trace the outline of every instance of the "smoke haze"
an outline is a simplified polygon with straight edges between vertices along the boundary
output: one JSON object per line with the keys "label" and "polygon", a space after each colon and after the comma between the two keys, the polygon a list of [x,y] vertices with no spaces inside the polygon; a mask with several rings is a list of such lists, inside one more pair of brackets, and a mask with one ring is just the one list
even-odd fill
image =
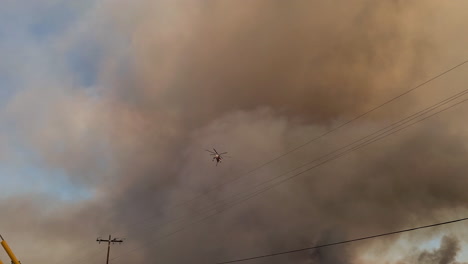
{"label": "smoke haze", "polygon": [[[2,197],[0,203],[2,232],[22,262],[55,263],[65,259],[98,263],[104,259],[106,246],[94,243],[95,237],[111,235],[126,238],[124,244],[112,246],[111,263],[209,263],[342,240],[463,217],[466,210],[467,129],[463,117],[466,107],[461,106],[316,169],[222,213],[228,206],[215,208],[220,214],[198,223],[190,223],[209,214],[196,215],[198,211],[320,156],[464,89],[464,67],[372,113],[365,118],[213,192],[212,188],[229,181],[403,92],[466,58],[466,36],[458,36],[467,21],[462,11],[468,5],[460,1],[441,3],[437,1],[308,1],[252,0],[247,2],[231,1],[103,1],[84,1],[81,5],[43,0],[44,16],[60,7],[77,13],[69,23],[52,32],[39,31],[47,36],[39,40],[28,36],[30,26],[42,19],[27,2],[19,4],[9,1],[7,7],[13,15],[29,17],[31,21],[13,21],[19,25],[13,35],[22,42],[35,44],[23,47],[12,40],[0,44],[0,75],[11,79],[0,108],[0,160],[17,168],[29,166],[48,172],[39,181],[49,183],[69,182],[76,189],[83,190],[85,199],[62,200],[47,192],[26,191]],[[261,260],[251,263],[366,263],[365,255],[383,256],[404,240],[422,243],[446,233],[464,233],[463,223],[456,226],[391,238]],[[463,241],[447,235],[436,250],[398,251],[397,263],[421,263],[460,264]],[[213,147],[232,156],[216,167],[205,150]],[[175,206],[202,193],[209,192],[189,205]],[[381,264],[394,261],[376,258]]]}

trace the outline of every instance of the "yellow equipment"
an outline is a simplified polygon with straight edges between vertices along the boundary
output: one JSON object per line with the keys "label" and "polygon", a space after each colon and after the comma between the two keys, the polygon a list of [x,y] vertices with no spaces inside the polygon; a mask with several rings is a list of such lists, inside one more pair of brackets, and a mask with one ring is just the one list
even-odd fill
{"label": "yellow equipment", "polygon": [[[4,240],[2,236],[0,234],[0,237],[2,241],[0,243],[3,247],[6,252],[10,258],[12,262],[12,264],[21,264],[16,257],[5,240]],[[1,260],[0,263],[1,264],[2,264]]]}

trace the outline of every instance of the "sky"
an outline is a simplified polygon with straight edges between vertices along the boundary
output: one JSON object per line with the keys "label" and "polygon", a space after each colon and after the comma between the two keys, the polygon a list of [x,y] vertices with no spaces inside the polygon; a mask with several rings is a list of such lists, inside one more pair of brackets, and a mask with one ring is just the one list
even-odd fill
{"label": "sky", "polygon": [[[467,216],[466,167],[468,127],[465,120],[468,108],[464,103],[281,184],[231,208],[231,201],[255,192],[256,187],[302,165],[466,89],[468,63],[311,143],[307,142],[468,59],[466,28],[466,1],[404,1],[336,0],[330,1],[282,0],[221,1],[199,0],[18,0],[1,0],[0,23],[0,231],[22,263],[51,263],[72,262],[102,263],[107,248],[94,240],[109,235],[125,238],[124,244],[112,246],[111,263],[210,263],[344,240],[455,219]],[[260,260],[252,263],[457,264],[468,263],[467,224],[458,224],[344,246]],[[214,148],[232,155],[216,167],[205,150]],[[0,251],[0,260],[7,264],[7,255]],[[275,158],[300,146],[304,146],[279,159]]]}

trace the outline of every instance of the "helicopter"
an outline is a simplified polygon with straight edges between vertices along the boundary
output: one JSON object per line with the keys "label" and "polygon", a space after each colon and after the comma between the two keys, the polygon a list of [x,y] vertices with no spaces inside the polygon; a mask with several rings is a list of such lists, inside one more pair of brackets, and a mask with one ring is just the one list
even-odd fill
{"label": "helicopter", "polygon": [[218,163],[220,163],[223,158],[221,155],[226,154],[229,152],[218,153],[213,147],[214,152],[209,150],[206,150],[206,151],[211,153],[210,155],[214,156],[212,160],[212,161],[216,160],[217,162],[216,161],[216,165],[217,167]]}

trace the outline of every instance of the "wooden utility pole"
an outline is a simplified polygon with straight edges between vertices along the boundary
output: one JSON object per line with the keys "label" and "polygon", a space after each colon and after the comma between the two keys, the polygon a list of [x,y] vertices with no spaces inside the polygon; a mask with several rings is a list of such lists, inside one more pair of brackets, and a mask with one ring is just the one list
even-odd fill
{"label": "wooden utility pole", "polygon": [[110,263],[109,262],[110,246],[111,242],[113,244],[118,243],[122,243],[123,241],[124,240],[117,239],[115,238],[111,239],[111,235],[109,235],[109,239],[106,240],[99,238],[98,237],[96,241],[100,243],[99,244],[102,242],[106,242],[108,243],[107,258],[106,264]]}

